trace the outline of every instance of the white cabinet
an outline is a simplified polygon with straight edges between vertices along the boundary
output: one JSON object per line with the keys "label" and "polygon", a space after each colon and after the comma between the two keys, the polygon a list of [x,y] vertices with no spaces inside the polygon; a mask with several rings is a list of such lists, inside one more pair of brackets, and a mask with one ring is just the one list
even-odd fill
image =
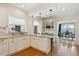
{"label": "white cabinet", "polygon": [[10,38],[9,40],[8,38],[9,44],[9,54],[15,53],[16,51],[16,38]]}
{"label": "white cabinet", "polygon": [[3,55],[1,56],[5,55],[8,55],[8,40],[6,39],[0,39],[0,56]]}
{"label": "white cabinet", "polygon": [[50,50],[50,39],[46,37],[45,39],[45,37],[41,38],[43,37],[31,36],[26,36],[22,37],[18,37],[5,39],[0,39],[0,55],[10,55],[17,52],[27,48],[31,46],[40,50],[46,53],[48,53]]}
{"label": "white cabinet", "polygon": [[25,45],[24,43],[25,47],[26,48],[30,47],[30,37],[28,36],[23,38],[26,40],[24,41]]}
{"label": "white cabinet", "polygon": [[3,55],[10,55],[17,52],[27,48],[30,47],[30,37],[29,36],[25,37],[27,36],[23,37],[18,37],[5,39],[0,39],[0,56]]}
{"label": "white cabinet", "polygon": [[15,38],[8,39],[9,41],[9,54],[15,53],[29,47],[30,46],[29,43],[29,38],[27,37],[19,37]]}
{"label": "white cabinet", "polygon": [[31,42],[33,43],[31,44],[32,46],[33,47],[38,49],[46,53],[48,53],[49,52],[51,47],[50,46],[50,39],[48,38],[34,37],[33,37]]}
{"label": "white cabinet", "polygon": [[19,51],[25,48],[25,42],[24,44],[25,41],[23,37],[18,37],[16,40],[17,44],[16,45],[16,50]]}

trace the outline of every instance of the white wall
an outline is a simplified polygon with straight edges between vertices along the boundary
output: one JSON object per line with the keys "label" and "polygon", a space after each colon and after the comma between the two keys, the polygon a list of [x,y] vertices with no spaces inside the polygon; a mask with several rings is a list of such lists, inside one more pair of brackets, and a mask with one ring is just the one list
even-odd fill
{"label": "white wall", "polygon": [[40,20],[39,24],[38,33],[42,34],[42,22]]}
{"label": "white wall", "polygon": [[28,35],[32,35],[33,33],[33,20],[32,16],[27,16],[27,20],[28,18],[27,23],[27,31]]}
{"label": "white wall", "polygon": [[76,30],[75,28],[76,32],[76,38],[77,40],[76,41],[79,46],[79,16],[77,17],[76,18],[77,22],[76,20]]}
{"label": "white wall", "polygon": [[5,27],[7,23],[6,24],[7,20],[7,9],[2,7],[0,7],[0,26],[4,26]]}
{"label": "white wall", "polygon": [[8,17],[7,9],[3,7],[0,7],[0,27],[5,27],[5,29],[0,28],[0,32],[6,32],[7,22],[8,18],[7,15]]}

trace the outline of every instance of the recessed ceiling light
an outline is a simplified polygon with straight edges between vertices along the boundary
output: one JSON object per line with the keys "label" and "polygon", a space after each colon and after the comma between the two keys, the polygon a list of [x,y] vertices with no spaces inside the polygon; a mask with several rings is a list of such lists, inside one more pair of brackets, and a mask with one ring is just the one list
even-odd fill
{"label": "recessed ceiling light", "polygon": [[65,11],[65,8],[62,8],[62,11]]}
{"label": "recessed ceiling light", "polygon": [[39,15],[43,14],[41,13],[40,11]]}
{"label": "recessed ceiling light", "polygon": [[52,11],[52,9],[49,10]]}
{"label": "recessed ceiling light", "polygon": [[20,6],[23,7],[24,7],[24,5]]}

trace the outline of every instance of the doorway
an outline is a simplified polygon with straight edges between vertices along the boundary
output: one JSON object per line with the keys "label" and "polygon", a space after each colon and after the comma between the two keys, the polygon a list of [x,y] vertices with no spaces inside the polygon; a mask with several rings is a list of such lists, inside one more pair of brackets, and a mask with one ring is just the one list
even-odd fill
{"label": "doorway", "polygon": [[34,34],[37,34],[37,30],[38,26],[34,26]]}

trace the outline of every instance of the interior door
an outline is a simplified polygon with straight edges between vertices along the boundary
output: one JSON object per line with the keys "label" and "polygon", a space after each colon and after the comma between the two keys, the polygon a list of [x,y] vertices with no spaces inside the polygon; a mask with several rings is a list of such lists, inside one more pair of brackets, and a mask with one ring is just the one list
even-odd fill
{"label": "interior door", "polygon": [[34,26],[34,34],[37,34],[37,26]]}

